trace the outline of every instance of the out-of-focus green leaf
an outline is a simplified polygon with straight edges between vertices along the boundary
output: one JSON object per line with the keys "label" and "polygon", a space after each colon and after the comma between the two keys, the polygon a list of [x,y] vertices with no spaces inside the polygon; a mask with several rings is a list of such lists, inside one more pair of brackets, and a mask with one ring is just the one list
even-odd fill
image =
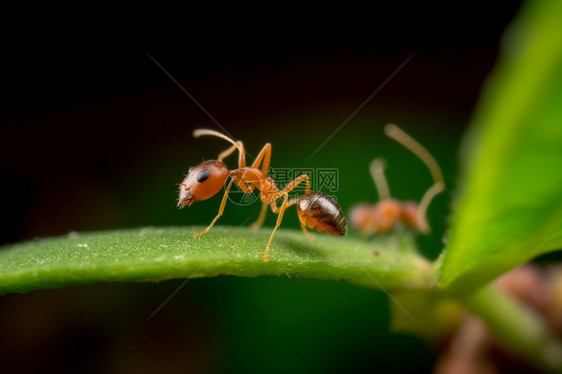
{"label": "out-of-focus green leaf", "polygon": [[440,285],[452,289],[470,290],[481,286],[506,271],[536,256],[562,247],[562,1],[529,1],[504,37],[502,55],[484,90],[465,144],[465,168],[461,182],[465,184],[452,222],[451,233],[439,280]]}
{"label": "out-of-focus green leaf", "polygon": [[[404,332],[414,334],[432,342],[439,343],[452,333],[458,326],[462,310],[460,304],[456,301],[449,298],[441,292],[434,290],[418,290],[395,293],[394,296],[397,302],[389,303],[392,317],[391,329],[395,331]],[[406,314],[402,311],[402,307],[408,311],[410,316]]]}
{"label": "out-of-focus green leaf", "polygon": [[283,229],[277,232],[270,250],[268,263],[263,262],[264,251],[272,229],[253,230],[246,228],[216,227],[204,236],[197,238],[192,237],[201,227],[184,228],[154,228],[110,231],[80,234],[73,233],[67,236],[33,241],[0,248],[0,294],[99,282],[122,281],[156,281],[174,278],[188,278],[233,275],[252,277],[264,275],[327,279],[347,281],[379,290],[383,287],[392,290],[427,288],[432,284],[435,276],[433,266],[417,254],[410,241],[379,242],[329,236],[318,234],[311,241],[300,231]]}

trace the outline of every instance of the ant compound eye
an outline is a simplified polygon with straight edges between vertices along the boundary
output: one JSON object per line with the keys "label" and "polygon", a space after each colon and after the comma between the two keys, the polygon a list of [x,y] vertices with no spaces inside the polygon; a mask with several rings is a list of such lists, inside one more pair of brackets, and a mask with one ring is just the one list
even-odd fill
{"label": "ant compound eye", "polygon": [[199,172],[196,177],[197,182],[201,183],[208,179],[211,173],[208,169],[206,169]]}

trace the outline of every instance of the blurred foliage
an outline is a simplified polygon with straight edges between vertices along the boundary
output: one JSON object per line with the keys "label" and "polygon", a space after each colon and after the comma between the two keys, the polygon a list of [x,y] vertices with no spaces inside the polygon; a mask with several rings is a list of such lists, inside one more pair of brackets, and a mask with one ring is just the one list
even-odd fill
{"label": "blurred foliage", "polygon": [[467,138],[465,146],[471,150],[464,160],[467,165],[462,176],[463,185],[452,223],[450,241],[445,255],[440,279],[441,286],[466,290],[473,290],[487,283],[502,273],[539,255],[562,248],[562,147],[562,38],[562,3],[555,1],[538,1],[529,3],[505,36],[503,53],[494,72],[486,86],[474,118],[472,131]]}

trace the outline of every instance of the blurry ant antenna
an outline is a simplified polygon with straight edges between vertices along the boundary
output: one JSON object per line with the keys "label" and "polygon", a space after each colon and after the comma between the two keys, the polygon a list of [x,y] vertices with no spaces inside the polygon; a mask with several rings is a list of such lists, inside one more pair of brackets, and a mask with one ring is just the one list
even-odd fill
{"label": "blurry ant antenna", "polygon": [[435,158],[419,143],[409,135],[396,125],[391,123],[386,125],[384,129],[386,135],[399,143],[416,155],[426,166],[429,170],[434,180],[434,185],[427,190],[421,199],[416,216],[420,231],[427,233],[430,231],[426,216],[426,212],[433,198],[445,189],[445,184],[442,172]]}
{"label": "blurry ant antenna", "polygon": [[423,233],[429,234],[431,230],[427,221],[426,213],[430,203],[435,196],[444,190],[444,184],[440,183],[436,183],[426,191],[421,200],[418,206],[416,217],[417,221],[419,225],[419,230]]}
{"label": "blurry ant antenna", "polygon": [[433,178],[435,184],[441,183],[445,187],[444,179],[441,170],[433,156],[419,143],[409,135],[396,125],[391,123],[386,125],[384,129],[386,135],[399,143],[416,155],[428,168]]}
{"label": "blurry ant antenna", "polygon": [[370,167],[370,172],[373,179],[379,196],[379,200],[385,200],[391,197],[388,184],[386,178],[384,174],[384,170],[386,166],[386,161],[382,158],[376,158],[371,162]]}

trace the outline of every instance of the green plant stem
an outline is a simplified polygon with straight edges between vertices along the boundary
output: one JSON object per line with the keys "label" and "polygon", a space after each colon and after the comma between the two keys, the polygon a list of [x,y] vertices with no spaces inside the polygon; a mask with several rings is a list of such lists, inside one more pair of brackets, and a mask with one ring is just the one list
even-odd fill
{"label": "green plant stem", "polygon": [[506,348],[533,363],[543,370],[555,372],[562,372],[562,343],[556,340],[541,317],[525,306],[492,286],[487,286],[482,289],[460,299],[471,311],[481,317],[487,324],[490,329]]}

